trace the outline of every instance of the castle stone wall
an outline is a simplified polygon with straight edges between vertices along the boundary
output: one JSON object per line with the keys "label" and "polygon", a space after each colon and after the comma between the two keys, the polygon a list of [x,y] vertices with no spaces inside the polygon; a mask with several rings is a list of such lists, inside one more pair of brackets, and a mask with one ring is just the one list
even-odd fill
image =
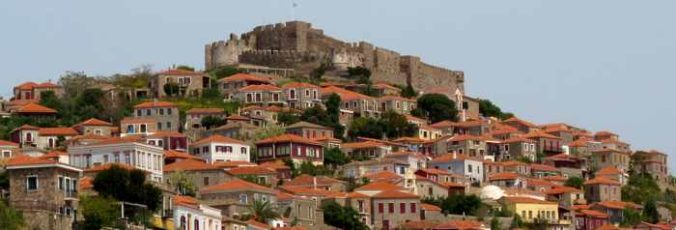
{"label": "castle stone wall", "polygon": [[423,63],[419,57],[413,56],[403,56],[394,51],[378,47],[366,42],[351,43],[342,41],[326,35],[322,30],[313,28],[310,23],[298,21],[292,21],[270,25],[257,26],[252,31],[245,33],[238,37],[232,34],[227,41],[218,41],[205,46],[205,67],[209,69],[225,65],[233,65],[241,63],[280,68],[294,68],[299,74],[307,74],[312,69],[317,67],[324,62],[332,62],[335,68],[343,70],[349,67],[363,66],[371,70],[373,82],[384,81],[396,84],[405,84],[409,82],[418,90],[430,87],[445,86],[454,91],[458,88],[464,92],[464,72],[450,70]]}

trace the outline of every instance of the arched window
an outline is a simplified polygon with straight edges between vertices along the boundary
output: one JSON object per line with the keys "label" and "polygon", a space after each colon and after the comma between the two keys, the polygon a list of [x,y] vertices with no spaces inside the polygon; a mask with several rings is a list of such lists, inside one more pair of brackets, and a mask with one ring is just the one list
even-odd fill
{"label": "arched window", "polygon": [[194,230],[199,230],[199,220],[195,219],[194,222]]}
{"label": "arched window", "polygon": [[28,142],[32,142],[33,137],[32,139],[32,133],[27,133],[26,136],[26,141]]}
{"label": "arched window", "polygon": [[185,216],[181,216],[180,221],[180,229],[183,230],[187,230],[187,223],[186,218]]}

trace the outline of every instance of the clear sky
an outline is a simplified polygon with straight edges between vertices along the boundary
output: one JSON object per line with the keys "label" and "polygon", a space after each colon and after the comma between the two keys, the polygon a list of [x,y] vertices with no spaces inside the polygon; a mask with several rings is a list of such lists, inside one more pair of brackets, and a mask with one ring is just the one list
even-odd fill
{"label": "clear sky", "polygon": [[144,64],[150,64],[156,69],[163,69],[175,64],[186,64],[204,68],[203,50],[206,43],[226,38],[230,32],[243,33],[257,25],[297,19],[308,21],[331,36],[348,41],[365,40],[382,47],[422,57],[425,62],[466,72],[467,93],[472,96],[491,99],[503,108],[536,123],[565,122],[592,130],[611,130],[638,149],[656,149],[669,153],[672,168],[676,159],[671,153],[676,152],[676,103],[669,99],[676,99],[674,72],[676,65],[676,1],[412,1],[381,1],[349,0],[338,1],[296,0],[297,8],[293,9],[291,0],[275,1],[134,1],[130,0],[118,1],[43,1],[5,0],[0,8],[0,66],[3,71],[0,81],[0,95],[10,96],[12,86],[23,81],[55,80],[66,71],[83,71],[89,74],[109,74],[123,72]]}

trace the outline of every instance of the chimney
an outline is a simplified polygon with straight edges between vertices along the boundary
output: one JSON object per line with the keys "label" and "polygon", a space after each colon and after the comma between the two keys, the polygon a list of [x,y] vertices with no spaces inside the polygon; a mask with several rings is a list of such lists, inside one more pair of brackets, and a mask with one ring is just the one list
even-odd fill
{"label": "chimney", "polygon": [[313,176],[313,188],[316,189],[317,189],[317,180],[316,176]]}

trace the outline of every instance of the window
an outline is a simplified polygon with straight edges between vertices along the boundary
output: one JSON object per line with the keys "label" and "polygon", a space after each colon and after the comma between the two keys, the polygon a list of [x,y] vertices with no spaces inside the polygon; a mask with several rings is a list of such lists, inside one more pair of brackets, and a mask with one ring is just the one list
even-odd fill
{"label": "window", "polygon": [[406,204],[404,203],[400,203],[400,212],[401,214],[405,213],[406,208]]}
{"label": "window", "polygon": [[39,185],[38,181],[38,177],[35,175],[30,175],[32,176],[28,176],[26,180],[26,185],[27,191],[33,191],[38,189]]}
{"label": "window", "polygon": [[207,186],[209,185],[209,177],[204,177],[203,180],[204,185]]}
{"label": "window", "polygon": [[142,115],[142,111],[141,110],[137,110],[136,113],[137,117],[143,116]]}
{"label": "window", "polygon": [[384,211],[384,205],[383,203],[379,203],[378,206],[378,211],[379,213],[383,213]]}
{"label": "window", "polygon": [[289,97],[290,99],[294,99],[296,98],[295,89],[291,89],[289,92]]}
{"label": "window", "polygon": [[248,203],[248,199],[246,194],[240,194],[239,198],[239,202],[242,204],[246,204]]}
{"label": "window", "polygon": [[159,110],[159,115],[164,115],[164,110],[165,109],[161,108]]}
{"label": "window", "polygon": [[468,165],[468,172],[471,173],[472,173],[473,169],[472,171],[472,165]]}
{"label": "window", "polygon": [[417,211],[417,204],[415,203],[410,203],[410,212],[412,213],[416,213]]}
{"label": "window", "polygon": [[151,115],[151,110],[150,109],[146,109],[146,115],[149,116]]}
{"label": "window", "polygon": [[173,109],[172,108],[168,108],[167,110],[167,114],[169,115],[173,115],[172,114]]}
{"label": "window", "polygon": [[246,154],[247,153],[247,149],[245,147],[241,147],[241,152],[242,154]]}
{"label": "window", "polygon": [[147,126],[146,124],[142,124],[141,126],[140,124],[140,132],[143,133],[147,132]]}
{"label": "window", "polygon": [[172,125],[171,122],[166,122],[166,128],[168,129],[172,129]]}
{"label": "window", "polygon": [[163,126],[161,122],[158,122],[157,125],[158,130],[162,130],[163,128]]}
{"label": "window", "polygon": [[2,153],[2,158],[11,158],[12,156],[12,152],[9,150],[3,150]]}
{"label": "window", "polygon": [[64,178],[60,176],[58,179],[58,189],[60,190],[64,190]]}
{"label": "window", "polygon": [[388,212],[390,213],[394,213],[395,209],[394,211],[395,207],[394,209],[394,203],[389,203],[388,206]]}

